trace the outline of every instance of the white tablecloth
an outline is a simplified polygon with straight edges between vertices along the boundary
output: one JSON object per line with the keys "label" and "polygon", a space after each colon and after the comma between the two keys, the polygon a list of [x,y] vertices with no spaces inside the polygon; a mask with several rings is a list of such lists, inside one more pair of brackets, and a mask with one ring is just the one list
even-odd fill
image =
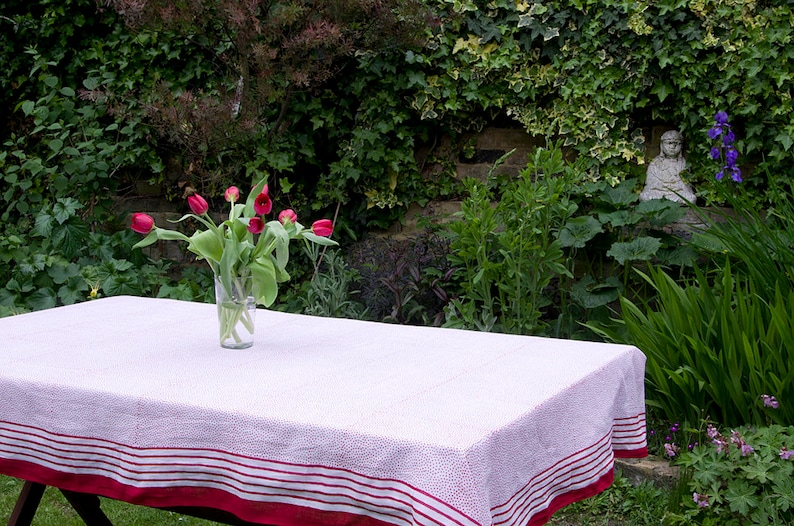
{"label": "white tablecloth", "polygon": [[215,305],[131,297],[116,297],[0,319],[0,472],[67,489],[86,491],[149,506],[208,506],[230,511],[247,520],[283,525],[336,524],[458,525],[541,524],[559,507],[604,489],[612,482],[613,456],[645,456],[644,355],[635,347],[313,317],[258,310],[254,347],[244,350],[226,350],[218,347]]}

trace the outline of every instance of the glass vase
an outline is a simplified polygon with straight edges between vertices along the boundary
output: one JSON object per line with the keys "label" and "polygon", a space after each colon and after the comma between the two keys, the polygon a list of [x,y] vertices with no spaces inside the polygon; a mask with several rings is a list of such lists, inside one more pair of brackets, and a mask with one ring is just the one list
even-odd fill
{"label": "glass vase", "polygon": [[215,276],[215,294],[221,347],[229,349],[244,349],[252,346],[254,337],[256,306],[253,290],[253,280],[252,276],[240,277],[231,277],[231,287],[227,288],[217,276]]}

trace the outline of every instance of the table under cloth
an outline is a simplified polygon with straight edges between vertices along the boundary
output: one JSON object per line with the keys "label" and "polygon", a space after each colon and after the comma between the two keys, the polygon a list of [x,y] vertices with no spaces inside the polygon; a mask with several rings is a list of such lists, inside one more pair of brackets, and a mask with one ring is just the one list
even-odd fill
{"label": "table under cloth", "polygon": [[219,348],[214,304],[132,297],[114,297],[0,319],[0,473],[39,483],[155,507],[202,506],[228,511],[247,521],[281,525],[440,525],[543,524],[558,508],[607,488],[612,482],[614,457],[645,457],[644,354],[630,346],[326,318],[258,310],[254,347],[240,351]]}

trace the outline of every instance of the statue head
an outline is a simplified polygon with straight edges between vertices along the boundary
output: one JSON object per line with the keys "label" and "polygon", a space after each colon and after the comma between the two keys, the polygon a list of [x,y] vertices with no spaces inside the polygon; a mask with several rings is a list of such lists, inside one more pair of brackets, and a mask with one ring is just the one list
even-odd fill
{"label": "statue head", "polygon": [[668,130],[661,135],[660,144],[661,155],[668,158],[678,158],[682,156],[683,136],[676,130]]}

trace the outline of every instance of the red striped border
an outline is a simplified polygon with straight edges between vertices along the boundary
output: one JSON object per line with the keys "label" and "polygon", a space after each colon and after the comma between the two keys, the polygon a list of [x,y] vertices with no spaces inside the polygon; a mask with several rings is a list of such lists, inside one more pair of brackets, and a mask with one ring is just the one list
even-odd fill
{"label": "red striped border", "polygon": [[[305,465],[253,458],[209,449],[161,448],[138,448],[98,439],[50,433],[42,429],[0,421],[0,458],[0,467],[6,473],[21,478],[76,491],[87,491],[119,500],[156,507],[191,506],[207,506],[204,492],[213,495],[212,507],[227,511],[254,523],[265,508],[279,515],[291,515],[296,507],[329,513],[340,513],[386,524],[475,526],[477,522],[431,495],[399,480],[368,477],[352,471],[318,465]],[[282,523],[295,526],[306,524],[305,519]]]}
{"label": "red striped border", "polygon": [[618,418],[614,418],[612,440],[614,453],[617,458],[642,458],[648,456],[647,441],[646,413],[642,412],[630,417]]}
{"label": "red striped border", "polygon": [[[399,480],[368,477],[352,471],[320,465],[303,465],[243,456],[212,449],[164,448],[142,448],[100,439],[52,433],[40,428],[0,421],[0,468],[9,475],[65,489],[94,493],[123,501],[155,507],[201,506],[224,510],[252,523],[263,519],[280,526],[339,526],[355,523],[364,526],[382,526],[386,524],[475,526],[477,522],[425,492]],[[644,412],[634,416],[615,419],[612,431],[594,444],[571,455],[536,475],[508,501],[491,509],[495,524],[543,525],[558,510],[571,503],[597,494],[611,485],[613,478],[613,457],[642,457],[647,455]]]}

